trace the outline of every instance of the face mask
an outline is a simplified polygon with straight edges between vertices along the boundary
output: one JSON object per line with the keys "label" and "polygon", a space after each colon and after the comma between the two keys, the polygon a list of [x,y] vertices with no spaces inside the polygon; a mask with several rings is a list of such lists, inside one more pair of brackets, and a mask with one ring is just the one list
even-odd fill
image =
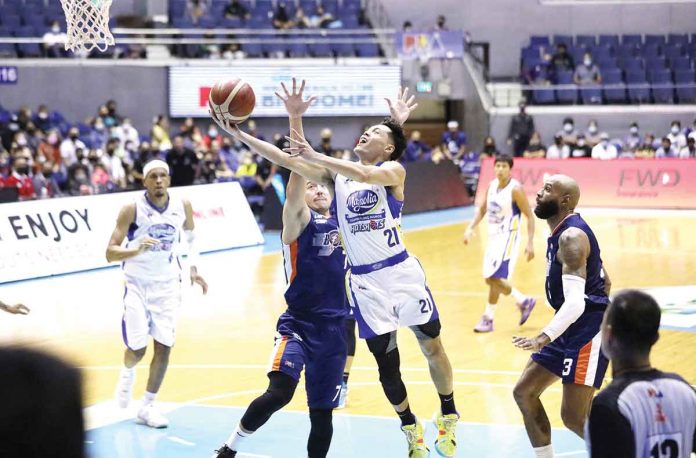
{"label": "face mask", "polygon": [[50,178],[52,176],[52,172],[50,171],[45,171],[44,170],[43,175],[46,178]]}
{"label": "face mask", "polygon": [[58,34],[56,33],[60,33],[60,27],[58,26],[53,26],[55,27],[51,27],[53,28],[51,29],[53,33]]}
{"label": "face mask", "polygon": [[97,131],[101,131],[104,130],[104,125],[102,124],[98,124],[94,126]]}
{"label": "face mask", "polygon": [[16,168],[17,173],[24,175],[28,174],[29,168],[25,166],[26,167],[20,167]]}
{"label": "face mask", "polygon": [[214,129],[212,129],[208,131],[208,136],[211,137],[217,137],[218,135],[218,131]]}
{"label": "face mask", "polygon": [[26,138],[22,137],[21,137],[17,139],[16,142],[18,145],[23,146],[27,145],[27,141]]}
{"label": "face mask", "polygon": [[74,141],[78,139],[79,138],[79,134],[70,134],[69,137]]}
{"label": "face mask", "polygon": [[674,135],[678,134],[680,130],[678,126],[672,126],[671,131]]}
{"label": "face mask", "polygon": [[638,128],[636,127],[631,127],[630,129],[630,133],[633,134],[637,134],[638,132]]}
{"label": "face mask", "polygon": [[48,117],[48,113],[47,113],[42,112],[38,114],[38,117],[43,120],[46,120]]}
{"label": "face mask", "polygon": [[596,126],[592,125],[588,127],[588,132],[592,134],[595,134],[597,131],[598,130]]}
{"label": "face mask", "polygon": [[578,140],[577,143],[577,145],[581,147],[585,145],[585,141],[583,140]]}
{"label": "face mask", "polygon": [[51,134],[47,136],[47,142],[51,144],[56,143],[58,139],[57,135],[53,134]]}
{"label": "face mask", "polygon": [[564,130],[567,132],[571,132],[573,129],[573,124],[567,123],[565,124],[564,125]]}
{"label": "face mask", "polygon": [[602,146],[606,148],[609,144],[609,141],[607,140],[602,140],[602,143],[601,141]]}

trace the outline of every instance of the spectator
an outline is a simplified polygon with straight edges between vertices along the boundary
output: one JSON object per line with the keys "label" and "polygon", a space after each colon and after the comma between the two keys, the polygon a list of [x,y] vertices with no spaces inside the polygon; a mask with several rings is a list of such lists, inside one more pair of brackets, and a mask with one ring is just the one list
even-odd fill
{"label": "spectator", "polygon": [[188,0],[187,9],[187,15],[191,20],[194,24],[198,24],[200,18],[204,16],[207,12],[207,5],[205,0]]}
{"label": "spectator", "polygon": [[68,133],[68,137],[61,142],[60,147],[60,152],[63,164],[68,167],[77,161],[77,157],[76,153],[78,149],[85,150],[86,148],[85,144],[79,139],[79,131],[77,127],[71,127]]}
{"label": "spectator", "polygon": [[694,137],[692,138],[696,139],[696,118],[693,122],[692,129],[691,127],[689,134],[688,132],[688,137]]}
{"label": "spectator", "polygon": [[19,348],[5,347],[0,350],[0,365],[2,372],[0,379],[0,404],[2,408],[0,415],[0,457],[45,457],[82,458],[86,456],[84,448],[85,441],[80,371],[55,357],[39,351]]}
{"label": "spectator", "polygon": [[140,139],[139,134],[136,128],[132,126],[131,118],[124,118],[122,123],[114,128],[112,131],[112,135],[119,139],[121,144],[125,145],[129,142],[131,142],[133,147],[137,149],[140,143]]}
{"label": "spectator", "polygon": [[447,124],[448,130],[442,134],[441,145],[441,151],[449,160],[458,161],[466,151],[467,138],[465,133],[459,129],[459,123],[455,120],[450,120]]}
{"label": "spectator", "polygon": [[67,36],[66,33],[61,31],[60,21],[52,21],[50,30],[43,35],[42,40],[44,51],[47,57],[52,58],[64,57],[67,55],[65,50],[64,45],[67,40]]}
{"label": "spectator", "polygon": [[188,186],[194,183],[197,173],[199,159],[193,150],[185,146],[183,135],[177,135],[174,139],[174,145],[167,155],[166,161],[169,165],[171,177],[171,186]]}
{"label": "spectator", "polygon": [[214,153],[210,152],[204,153],[203,159],[200,164],[200,170],[198,174],[197,182],[204,184],[212,183],[216,182],[217,174],[217,170],[219,166],[219,159],[215,157]]}
{"label": "spectator", "polygon": [[528,144],[531,137],[535,130],[534,120],[533,117],[526,112],[526,103],[520,103],[519,108],[519,113],[512,118],[509,128],[507,143],[513,147],[513,153],[515,157],[521,156]]}
{"label": "spectator", "polygon": [[499,152],[496,146],[495,140],[492,136],[488,136],[484,139],[484,143],[482,148],[480,158],[487,158],[496,157],[499,153]]}
{"label": "spectator", "polygon": [[17,188],[20,201],[33,199],[36,197],[35,190],[32,179],[30,175],[31,171],[30,166],[31,156],[28,150],[23,149],[23,151],[14,157],[12,164],[12,171],[9,177],[5,178],[5,187],[9,188],[13,187]]}
{"label": "spectator", "polygon": [[151,131],[151,136],[154,144],[155,141],[159,146],[160,151],[167,151],[171,149],[172,145],[168,130],[169,128],[168,120],[162,115],[160,115],[155,118]]}
{"label": "spectator", "polygon": [[97,117],[93,123],[93,129],[88,136],[90,145],[95,148],[104,148],[109,137],[108,131],[101,117]]}
{"label": "spectator", "polygon": [[[234,171],[228,166],[227,162],[223,156],[223,150],[217,140],[213,140],[211,144],[210,151],[212,154],[217,166],[216,171],[217,181],[227,181],[231,180],[234,176]],[[288,177],[290,172],[288,170]],[[235,171],[236,169],[236,163],[235,165]]]}
{"label": "spectator", "polygon": [[433,29],[433,31],[445,31],[449,30],[447,26],[446,25],[446,17],[443,15],[438,15],[437,19],[436,24]]}
{"label": "spectator", "polygon": [[280,2],[273,16],[272,21],[273,27],[277,29],[288,29],[292,27],[293,23],[290,19],[285,2]]}
{"label": "spectator", "polygon": [[116,153],[121,142],[116,138],[111,138],[108,142],[105,149],[105,154],[102,159],[111,180],[119,189],[126,189],[126,175],[121,158]]}
{"label": "spectator", "polygon": [[52,128],[49,111],[47,105],[40,105],[37,111],[37,113],[33,120],[34,125],[44,133],[48,132],[48,130]]}
{"label": "spectator", "polygon": [[696,158],[696,136],[692,136],[690,135],[687,139],[687,145],[680,150],[679,157],[682,158]]}
{"label": "spectator", "polygon": [[524,78],[527,84],[532,85],[547,85],[551,83],[551,76],[553,73],[550,67],[551,55],[547,53],[544,53],[542,60],[535,64],[533,67],[525,69]]}
{"label": "spectator", "polygon": [[686,137],[681,129],[681,124],[679,120],[674,120],[671,124],[670,132],[665,136],[670,139],[671,145],[678,151],[679,151],[686,146]]}
{"label": "spectator", "polygon": [[588,145],[592,148],[601,142],[601,136],[598,128],[598,124],[596,120],[590,120],[585,136],[585,139]]}
{"label": "spectator", "polygon": [[237,0],[231,0],[229,4],[225,7],[224,12],[224,16],[227,18],[237,18],[241,20],[249,20],[250,14],[247,8]]}
{"label": "spectator", "polygon": [[600,71],[597,65],[593,63],[591,53],[585,51],[583,58],[583,62],[575,68],[574,79],[575,84],[580,85],[584,85],[601,84],[602,80]]}
{"label": "spectator", "polygon": [[644,141],[641,144],[636,150],[635,157],[641,159],[647,159],[654,158],[656,150],[654,145],[655,143],[655,137],[651,134],[647,134]]}
{"label": "spectator", "polygon": [[675,158],[679,156],[678,151],[673,145],[671,140],[668,136],[662,137],[661,145],[655,152],[655,158]]}
{"label": "spectator", "polygon": [[576,144],[569,144],[564,141],[564,145],[569,146],[571,153],[570,158],[587,158],[591,157],[592,149],[587,144],[585,140],[584,134],[578,134],[576,138]]}
{"label": "spectator", "polygon": [[116,100],[111,99],[106,102],[105,126],[111,127],[122,124],[123,119],[118,113],[118,106]]}
{"label": "spectator", "polygon": [[159,151],[152,151],[151,146],[148,142],[142,142],[139,147],[138,152],[134,160],[131,174],[132,174],[133,183],[136,189],[142,189],[143,187],[142,181],[144,177],[143,174],[144,165],[156,158]]}
{"label": "spectator", "polygon": [[426,143],[421,140],[421,133],[417,130],[412,131],[403,156],[402,157],[402,162],[412,162],[422,160],[430,160],[432,150]]}
{"label": "spectator", "polygon": [[320,143],[318,151],[319,152],[328,156],[333,156],[335,150],[332,145],[332,131],[328,128],[323,128],[320,133]]}
{"label": "spectator", "polygon": [[307,19],[306,24],[307,28],[328,28],[330,24],[336,20],[331,13],[326,11],[322,5],[318,5],[315,14],[310,15]]}
{"label": "spectator", "polygon": [[547,149],[546,156],[547,159],[567,159],[570,155],[570,150],[569,146],[563,143],[563,137],[559,134],[554,135],[554,143]]}
{"label": "spectator", "polygon": [[180,126],[179,133],[184,139],[190,147],[197,145],[202,142],[203,138],[198,128],[195,124],[193,118],[187,117],[184,121],[184,123]]}
{"label": "spectator", "polygon": [[202,144],[206,149],[210,148],[213,141],[217,141],[218,143],[222,143],[222,137],[219,132],[217,128],[216,124],[212,123],[209,126],[205,136],[202,139]]}
{"label": "spectator", "polygon": [[412,32],[413,28],[412,22],[407,20],[408,21],[404,21],[402,25],[402,32],[407,33],[408,33]]}
{"label": "spectator", "polygon": [[563,139],[564,144],[568,145],[572,150],[576,143],[578,138],[578,133],[575,129],[574,122],[573,118],[569,117],[565,117],[563,121],[562,133]]}
{"label": "spectator", "polygon": [[265,140],[265,138],[257,129],[257,125],[255,121],[253,120],[249,120],[246,124],[248,133],[254,137],[261,140]]}
{"label": "spectator", "polygon": [[591,157],[594,159],[603,159],[601,160],[616,159],[618,156],[618,151],[615,145],[611,144],[610,141],[609,134],[606,132],[602,132],[600,135],[600,142],[592,148]]}
{"label": "spectator", "polygon": [[573,71],[575,68],[575,64],[572,56],[568,53],[566,44],[560,43],[557,47],[556,53],[551,57],[551,81],[557,84],[557,74],[562,71]]}
{"label": "spectator", "polygon": [[110,129],[112,127],[117,123],[114,117],[110,115],[108,107],[104,104],[98,108],[98,116],[94,119],[93,125],[97,120],[101,120],[101,121],[106,127]]}
{"label": "spectator", "polygon": [[48,130],[48,133],[39,145],[37,149],[37,155],[44,158],[45,160],[49,160],[59,165],[61,164],[62,160],[60,149],[60,135],[57,129]]}
{"label": "spectator", "polygon": [[544,158],[546,155],[546,147],[542,144],[540,135],[538,132],[534,132],[530,140],[529,144],[523,153],[523,157],[530,158]]}
{"label": "spectator", "polygon": [[631,124],[629,128],[629,132],[628,136],[624,140],[624,149],[635,153],[642,143],[642,139],[639,132],[639,127],[638,123],[634,121]]}

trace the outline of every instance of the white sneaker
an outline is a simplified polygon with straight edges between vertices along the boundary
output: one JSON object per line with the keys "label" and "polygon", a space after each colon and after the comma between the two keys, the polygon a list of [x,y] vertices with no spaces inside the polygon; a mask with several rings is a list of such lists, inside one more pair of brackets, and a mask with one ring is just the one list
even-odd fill
{"label": "white sneaker", "polygon": [[153,428],[166,428],[169,424],[169,420],[156,408],[154,404],[148,404],[142,406],[137,414],[136,423],[146,425]]}
{"label": "white sneaker", "polygon": [[127,408],[131,400],[132,389],[135,382],[135,372],[134,370],[129,373],[124,371],[121,372],[117,386],[115,395],[117,403],[120,408]]}

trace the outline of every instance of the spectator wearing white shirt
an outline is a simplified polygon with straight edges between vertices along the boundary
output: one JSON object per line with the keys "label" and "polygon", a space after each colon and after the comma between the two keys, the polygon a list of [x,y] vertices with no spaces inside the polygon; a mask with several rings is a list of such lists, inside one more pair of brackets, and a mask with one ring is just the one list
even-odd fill
{"label": "spectator wearing white shirt", "polygon": [[67,36],[66,33],[61,31],[60,25],[59,21],[53,21],[51,25],[51,29],[42,36],[44,50],[45,50],[47,57],[65,57],[64,45],[67,40]]}
{"label": "spectator wearing white shirt", "polygon": [[105,152],[106,153],[102,158],[112,182],[122,189],[126,188],[126,173],[121,158],[116,153],[119,147],[119,140],[116,138],[112,138],[107,141]]}
{"label": "spectator wearing white shirt", "polygon": [[601,160],[616,159],[618,156],[618,152],[617,147],[610,143],[609,138],[609,134],[606,132],[602,132],[600,135],[600,143],[594,146],[592,149],[591,157],[594,159],[603,159]]}
{"label": "spectator wearing white shirt", "polygon": [[670,138],[667,136],[662,138],[661,146],[656,150],[655,154],[655,158],[674,158],[678,157],[678,150],[674,148]]}
{"label": "spectator wearing white shirt", "polygon": [[690,135],[687,139],[687,146],[681,149],[679,155],[680,158],[696,158],[696,136]]}
{"label": "spectator wearing white shirt", "polygon": [[678,151],[679,151],[686,146],[686,137],[681,129],[681,124],[679,120],[674,120],[671,124],[670,132],[667,134],[667,138],[669,138],[672,146]]}
{"label": "spectator wearing white shirt", "polygon": [[120,140],[121,145],[125,145],[129,142],[131,142],[134,149],[138,148],[140,143],[139,134],[136,128],[133,127],[130,118],[124,118],[122,124],[113,128],[112,135]]}
{"label": "spectator wearing white shirt", "polygon": [[62,159],[65,166],[68,167],[78,161],[76,151],[79,149],[86,150],[86,146],[79,138],[79,129],[73,126],[69,131],[67,138],[62,141],[59,148]]}
{"label": "spectator wearing white shirt", "polygon": [[554,144],[548,147],[546,154],[546,159],[567,159],[570,155],[570,147],[563,142],[563,136],[560,134],[556,134],[554,137]]}
{"label": "spectator wearing white shirt", "polygon": [[632,122],[629,129],[629,134],[624,140],[624,150],[630,151],[634,153],[639,148],[643,141],[639,132],[639,127],[637,122]]}

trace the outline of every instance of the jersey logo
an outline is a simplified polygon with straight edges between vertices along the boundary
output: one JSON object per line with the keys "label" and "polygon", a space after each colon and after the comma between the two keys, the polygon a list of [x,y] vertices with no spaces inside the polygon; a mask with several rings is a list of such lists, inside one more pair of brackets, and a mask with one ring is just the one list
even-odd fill
{"label": "jersey logo", "polygon": [[336,249],[340,246],[340,238],[338,230],[334,230],[324,233],[318,233],[314,234],[312,246],[319,247],[318,254],[320,256],[331,256]]}
{"label": "jersey logo", "polygon": [[359,190],[350,194],[347,199],[347,207],[350,212],[357,214],[364,214],[375,208],[379,201],[379,197],[374,191],[368,190]]}
{"label": "jersey logo", "polygon": [[173,245],[175,241],[176,228],[169,224],[163,223],[161,224],[155,224],[149,227],[147,232],[149,237],[159,240],[160,244],[157,246],[152,248],[151,251],[171,251]]}

